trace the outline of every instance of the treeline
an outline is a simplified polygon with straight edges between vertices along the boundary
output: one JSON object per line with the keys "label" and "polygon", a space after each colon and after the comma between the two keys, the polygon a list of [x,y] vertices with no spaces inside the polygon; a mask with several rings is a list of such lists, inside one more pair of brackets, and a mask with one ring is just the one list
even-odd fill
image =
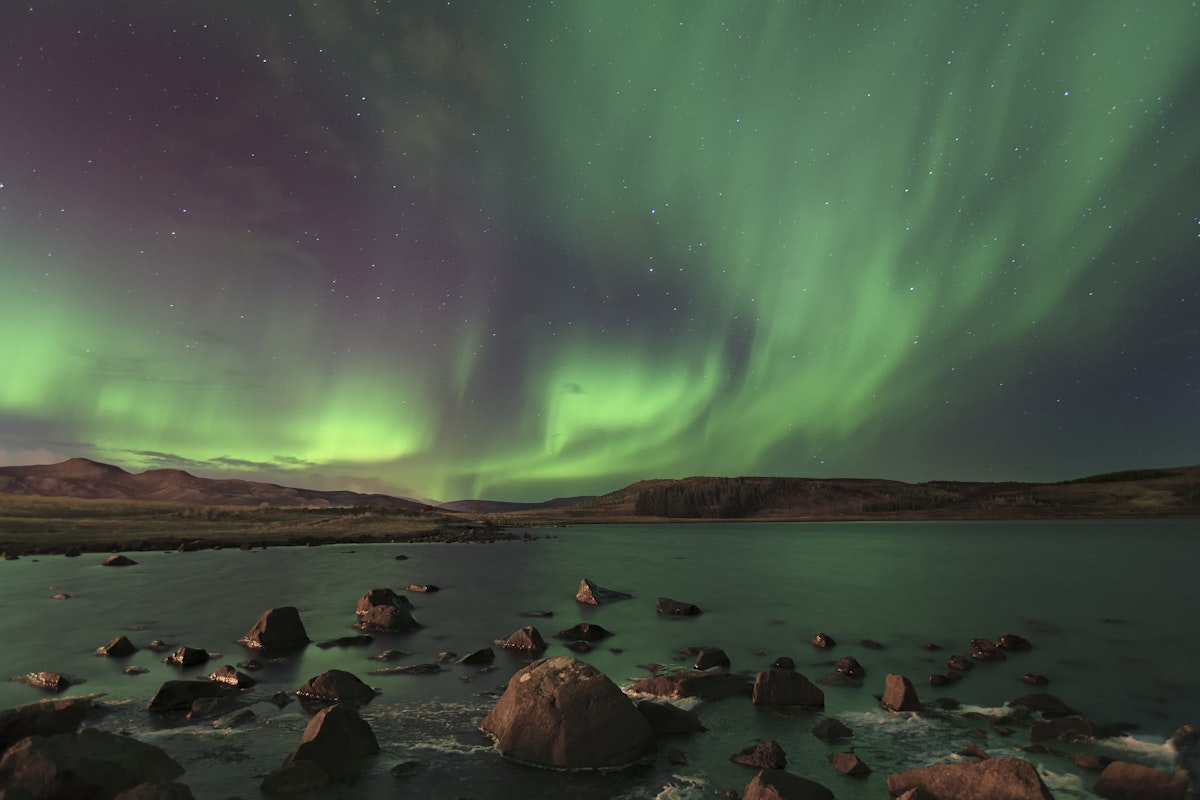
{"label": "treeline", "polygon": [[788,485],[785,479],[743,478],[690,479],[641,489],[635,502],[635,513],[640,516],[652,516],[672,518],[735,518],[749,516],[768,505]]}

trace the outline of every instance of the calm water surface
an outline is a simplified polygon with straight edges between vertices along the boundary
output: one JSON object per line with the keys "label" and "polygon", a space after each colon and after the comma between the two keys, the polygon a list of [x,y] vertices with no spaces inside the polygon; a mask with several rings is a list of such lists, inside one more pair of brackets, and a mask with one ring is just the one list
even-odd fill
{"label": "calm water surface", "polygon": [[[1097,722],[1133,724],[1136,733],[1107,745],[1112,755],[1167,766],[1171,757],[1163,742],[1180,724],[1200,722],[1197,566],[1200,562],[1200,521],[1126,522],[702,524],[584,527],[532,532],[545,540],[484,545],[414,544],[130,554],[139,564],[121,569],[100,566],[101,556],[25,558],[0,564],[0,661],[7,676],[48,669],[79,678],[78,693],[102,692],[114,710],[93,725],[132,733],[160,745],[188,769],[183,778],[199,798],[259,798],[258,782],[296,745],[309,716],[294,702],[281,710],[265,700],[331,668],[349,669],[381,692],[363,711],[384,747],[372,770],[351,787],[339,786],[312,796],[452,798],[716,798],[726,789],[741,790],[755,772],[727,761],[731,754],[771,737],[788,753],[788,770],[822,782],[840,798],[882,797],[887,773],[940,760],[973,742],[995,755],[1021,755],[1035,761],[1057,797],[1089,798],[1094,776],[1076,771],[1065,758],[1023,754],[1024,729],[1004,737],[990,730],[987,717],[1032,689],[1017,680],[1024,671],[1049,675],[1049,690]],[[862,688],[825,687],[825,712],[782,713],[755,708],[745,699],[690,704],[710,731],[668,743],[687,754],[688,766],[671,766],[661,754],[654,765],[605,775],[570,775],[517,766],[500,759],[476,728],[510,675],[527,662],[498,650],[494,672],[452,665],[432,676],[371,676],[371,655],[390,648],[410,654],[392,665],[432,663],[443,650],[466,654],[531,623],[552,643],[546,655],[570,654],[552,635],[581,621],[597,622],[617,634],[584,658],[623,686],[648,673],[646,663],[674,664],[680,647],[715,644],[729,653],[733,670],[753,674],[785,654],[813,681],[829,674],[837,657],[853,654],[869,672]],[[368,647],[307,649],[253,675],[262,681],[249,695],[258,723],[230,731],[155,719],[144,707],[164,680],[201,675],[251,655],[235,642],[271,606],[296,605],[314,642],[351,635],[357,598],[376,586],[401,590],[412,582],[436,584],[440,593],[411,595],[422,630],[402,636],[377,636]],[[1031,640],[1035,648],[998,664],[979,664],[955,688],[934,690],[926,682],[951,653],[966,653],[969,639],[1012,632]],[[837,717],[856,731],[853,748],[875,771],[866,778],[846,778],[827,765],[830,748],[809,733],[822,716]],[[965,704],[958,712],[911,715],[886,714],[876,701],[889,671],[909,676],[924,701],[950,696]],[[177,671],[144,645],[154,638],[219,653],[205,668]],[[582,577],[635,596],[600,608],[580,607],[572,598]],[[697,618],[667,619],[654,613],[658,595],[696,603],[705,613]],[[47,695],[18,682],[0,682],[0,708],[33,702]],[[128,659],[99,658],[91,651],[122,633],[144,648]],[[808,642],[820,630],[839,642],[831,651],[816,651]],[[405,778],[392,777],[393,765],[417,762]],[[140,677],[121,674],[129,663],[151,670]],[[883,651],[863,648],[863,638],[885,644]],[[530,619],[531,611],[552,611],[552,618]]]}

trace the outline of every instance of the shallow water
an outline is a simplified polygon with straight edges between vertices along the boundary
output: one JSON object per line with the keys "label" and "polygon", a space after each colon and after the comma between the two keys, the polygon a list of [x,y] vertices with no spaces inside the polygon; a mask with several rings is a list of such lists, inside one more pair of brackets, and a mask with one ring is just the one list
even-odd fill
{"label": "shallow water", "polygon": [[[839,798],[882,797],[887,773],[940,760],[973,742],[994,755],[1018,754],[1037,762],[1057,797],[1086,797],[1094,776],[1077,771],[1066,758],[1023,754],[1024,729],[1004,737],[987,720],[1007,701],[1035,690],[1016,680],[1023,671],[1045,673],[1051,691],[1097,722],[1136,724],[1135,735],[1104,745],[1117,756],[1168,766],[1171,755],[1162,743],[1180,724],[1200,722],[1200,686],[1194,677],[1200,644],[1192,634],[1200,609],[1193,578],[1200,559],[1200,522],[1182,521],[1125,522],[701,524],[583,527],[534,532],[540,541],[473,545],[417,544],[130,554],[139,564],[125,568],[101,567],[101,556],[25,558],[0,564],[0,663],[7,676],[49,669],[83,680],[71,693],[103,692],[114,710],[93,724],[155,741],[188,768],[183,778],[199,798],[259,797],[258,783],[297,743],[308,716],[295,701],[281,710],[264,700],[330,668],[347,669],[381,691],[362,711],[381,741],[382,753],[358,783],[321,792],[321,797],[536,798],[707,798],[743,788],[755,772],[727,761],[730,755],[765,738],[775,738],[788,754],[789,770],[829,786]],[[441,650],[466,654],[531,623],[540,629],[555,656],[570,652],[552,634],[581,621],[597,622],[617,634],[584,658],[624,686],[647,673],[647,662],[674,664],[680,647],[717,644],[730,655],[733,670],[753,674],[785,654],[813,681],[830,673],[837,657],[853,654],[869,672],[864,687],[825,687],[825,712],[772,712],[739,700],[691,704],[710,731],[667,743],[687,754],[688,766],[671,767],[661,753],[654,765],[605,775],[570,775],[518,766],[499,758],[476,727],[511,674],[527,662],[498,650],[494,672],[455,665],[429,676],[369,676],[380,664],[366,657],[389,648],[410,653],[392,666],[434,662]],[[379,636],[367,647],[307,649],[254,674],[262,683],[249,693],[258,723],[229,731],[156,719],[144,707],[164,680],[201,675],[251,654],[235,643],[268,607],[296,605],[314,642],[351,635],[356,599],[375,586],[401,590],[410,583],[435,583],[441,592],[410,595],[423,629],[403,636]],[[955,687],[935,690],[926,681],[950,653],[965,653],[970,638],[1024,635],[1035,647],[1000,664],[980,664]],[[967,706],[946,714],[895,715],[880,711],[877,699],[888,671],[910,676],[924,701],[950,695]],[[865,779],[841,776],[826,763],[831,748],[809,733],[822,716],[836,716],[856,731],[852,747],[875,771]],[[179,671],[143,646],[154,638],[220,653],[206,667]],[[572,598],[583,576],[635,598],[596,608],[579,606]],[[662,618],[653,611],[658,595],[696,603],[705,613],[693,619]],[[92,650],[124,632],[142,649],[127,660],[95,657]],[[0,682],[0,708],[34,702],[47,694],[23,684]],[[808,640],[820,630],[839,641],[830,652],[813,649]],[[399,779],[390,768],[410,760],[418,764]],[[140,677],[121,674],[129,663],[151,670]],[[886,646],[870,651],[858,643],[868,637]],[[554,612],[547,620],[524,616],[534,610]]]}

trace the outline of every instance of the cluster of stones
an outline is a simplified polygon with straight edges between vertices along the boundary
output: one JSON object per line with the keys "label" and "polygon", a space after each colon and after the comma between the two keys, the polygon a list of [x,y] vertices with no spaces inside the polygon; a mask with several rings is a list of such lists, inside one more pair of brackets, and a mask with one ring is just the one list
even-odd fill
{"label": "cluster of stones", "polygon": [[[655,757],[661,737],[700,734],[706,730],[699,716],[670,702],[684,697],[710,701],[741,697],[757,707],[825,709],[825,693],[785,656],[753,675],[732,672],[729,654],[712,645],[685,648],[679,656],[693,661],[690,668],[656,670],[625,692],[597,669],[571,656],[539,658],[548,646],[535,626],[527,625],[493,644],[535,660],[516,672],[480,726],[503,756],[528,765],[557,769],[605,770],[633,765]],[[91,797],[127,800],[189,800],[192,791],[177,779],[184,769],[158,747],[80,725],[96,706],[91,699],[77,697],[0,712],[0,797]],[[350,672],[331,669],[304,682],[294,693],[313,715],[294,750],[262,780],[261,789],[268,795],[307,792],[333,781],[354,780],[381,750],[374,733],[358,710],[379,693]],[[888,792],[903,799],[985,797],[1043,800],[1052,797],[1033,764],[1020,758],[992,758],[975,746],[958,754],[964,760],[921,767],[887,776]],[[200,680],[167,680],[149,703],[149,711],[197,719],[222,715],[214,726],[247,724],[255,717],[239,700],[257,682],[227,663]],[[834,797],[825,785],[787,771],[787,755],[777,741],[766,738],[729,756],[732,762],[757,770],[741,794],[742,800],[785,800]],[[1184,798],[1188,778],[1125,762],[1095,759],[1079,765],[1102,770],[1093,790],[1104,798]],[[362,633],[320,643],[320,647],[369,645],[375,634],[402,634],[419,629],[409,599],[388,588],[368,590],[357,602],[355,627]],[[285,657],[311,643],[297,608],[288,606],[268,609],[238,643],[265,657]],[[1102,737],[1115,733],[1092,722],[1050,695],[1034,694],[1013,702],[1042,715],[1028,730],[1033,743],[1075,736]],[[996,641],[972,639],[969,659],[951,655],[946,664],[957,675],[977,661],[1002,661],[1006,652],[1030,649],[1028,641],[1007,633]],[[901,674],[887,674],[879,705],[890,713],[918,713],[924,708],[911,681]],[[491,668],[495,651],[484,647],[462,657],[441,652],[436,663],[374,669],[371,674],[437,674],[447,662]],[[585,652],[614,634],[597,624],[582,622],[553,635],[573,651]],[[183,669],[220,657],[202,649],[151,642],[148,648],[171,652],[162,660]],[[861,686],[868,672],[853,656],[843,656],[821,683]],[[829,753],[830,768],[846,776],[868,775],[872,768],[850,748]],[[597,605],[631,598],[584,578],[575,597],[580,604]],[[829,716],[812,728],[813,736],[831,744],[853,740],[853,730]],[[660,596],[655,604],[657,614],[669,617],[701,614],[695,605]],[[124,658],[138,650],[128,638],[120,635],[96,650],[98,656]],[[32,684],[57,691],[71,684],[67,677],[47,672],[22,676]],[[1200,735],[1187,728],[1178,747],[1196,749]],[[822,651],[837,644],[823,631],[809,640]],[[671,747],[666,754],[671,763],[687,764],[687,755]],[[425,594],[439,591],[433,584],[412,584],[406,591]],[[263,664],[254,657],[237,665],[251,671]],[[373,658],[384,662],[401,653],[386,650]],[[272,698],[280,707],[291,701],[282,691]],[[864,648],[883,649],[878,643],[864,639]],[[630,694],[657,698],[634,702]]]}

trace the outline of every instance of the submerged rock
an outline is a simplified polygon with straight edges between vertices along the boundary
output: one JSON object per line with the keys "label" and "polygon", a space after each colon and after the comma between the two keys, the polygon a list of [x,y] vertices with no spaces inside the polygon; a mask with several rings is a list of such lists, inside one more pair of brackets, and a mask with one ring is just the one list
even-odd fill
{"label": "submerged rock", "polygon": [[716,700],[737,696],[749,696],[752,692],[752,681],[748,676],[723,672],[706,672],[691,670],[679,670],[662,673],[636,682],[631,688],[632,692],[671,698],[698,697],[703,699]]}
{"label": "submerged rock", "polygon": [[597,624],[582,622],[554,634],[555,638],[576,641],[598,641],[613,635],[612,632]]}
{"label": "submerged rock", "polygon": [[637,709],[647,721],[655,736],[666,735],[683,735],[705,731],[707,729],[696,714],[668,703],[649,700],[642,700],[635,705]]}
{"label": "submerged rock", "polygon": [[693,604],[680,601],[665,597],[660,597],[656,599],[656,609],[658,614],[669,616],[694,616],[702,613],[701,609],[697,606]]}
{"label": "submerged rock", "polygon": [[497,646],[507,650],[533,654],[539,654],[545,650],[547,646],[536,627],[532,626],[524,626],[503,639],[494,641]]}
{"label": "submerged rock", "polygon": [[834,800],[834,794],[826,787],[816,782],[779,769],[763,769],[746,786],[741,800]]}
{"label": "submerged rock", "polygon": [[136,565],[138,562],[121,554],[113,554],[106,558],[101,563],[105,566],[115,566],[115,567]]}
{"label": "submerged rock", "polygon": [[887,674],[885,681],[885,686],[881,701],[881,707],[886,710],[894,712],[919,711],[921,705],[914,687],[910,680],[900,674]]}
{"label": "submerged rock", "polygon": [[156,712],[176,712],[189,710],[196,701],[201,699],[226,697],[234,691],[228,684],[210,681],[190,680],[172,680],[164,682],[149,703],[148,710]]}
{"label": "submerged rock", "polygon": [[331,669],[306,681],[295,693],[301,697],[331,703],[347,702],[364,704],[376,696],[376,691],[367,685],[351,672],[337,669]]}
{"label": "submerged rock", "polygon": [[783,749],[773,739],[768,739],[746,748],[733,756],[729,759],[736,763],[760,769],[782,769],[786,767],[787,763],[786,755]]}
{"label": "submerged rock", "polygon": [[585,578],[580,583],[575,599],[581,604],[596,605],[632,598],[631,594],[602,587]]}
{"label": "submerged rock", "polygon": [[289,651],[304,647],[310,641],[297,608],[289,606],[268,609],[259,619],[239,642],[248,648],[275,651]]}
{"label": "submerged rock", "polygon": [[594,667],[570,657],[556,657],[537,661],[517,672],[510,680],[503,695],[481,723],[480,729],[494,739],[502,755],[527,763],[554,768],[589,769],[618,767],[635,763],[654,751],[654,740],[649,724],[619,687]]}
{"label": "submerged rock", "polygon": [[819,707],[824,707],[824,694],[819,688],[800,673],[790,670],[774,668],[769,668],[759,672],[755,679],[752,692],[752,703],[756,705],[801,705]]}

